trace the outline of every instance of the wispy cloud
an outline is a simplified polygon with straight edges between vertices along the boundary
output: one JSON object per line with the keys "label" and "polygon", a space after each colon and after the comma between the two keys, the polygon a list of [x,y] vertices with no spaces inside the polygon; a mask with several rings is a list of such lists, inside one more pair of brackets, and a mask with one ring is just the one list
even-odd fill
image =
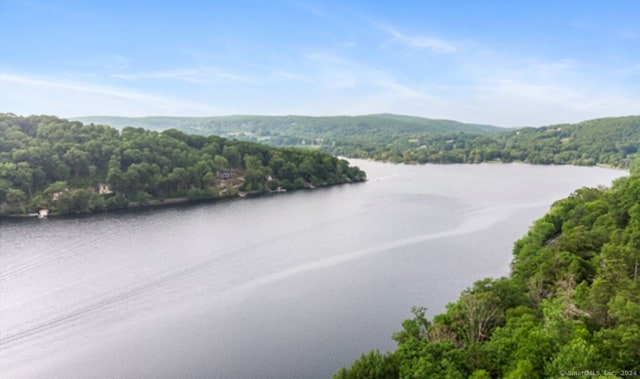
{"label": "wispy cloud", "polygon": [[447,104],[447,112],[457,112],[469,120],[506,126],[539,126],[567,122],[576,122],[591,118],[615,115],[636,114],[640,113],[640,97],[629,88],[617,86],[591,74],[590,68],[585,68],[583,63],[569,59],[547,60],[538,60],[509,59],[503,56],[502,59],[486,61],[484,65],[476,65],[472,71],[465,74],[468,79],[464,84],[450,88],[448,96],[443,96]]}
{"label": "wispy cloud", "polygon": [[433,100],[434,97],[423,92],[410,86],[401,83],[393,79],[393,78],[376,75],[376,77],[371,81],[375,84],[385,89],[393,91],[397,95],[401,96],[401,98],[408,98],[426,100]]}
{"label": "wispy cloud", "polygon": [[10,83],[40,89],[55,89],[68,90],[85,93],[93,93],[131,100],[140,101],[156,104],[163,104],[165,101],[156,97],[138,92],[120,89],[104,86],[99,86],[77,82],[69,82],[51,79],[47,79],[14,74],[0,73],[0,82]]}
{"label": "wispy cloud", "polygon": [[505,126],[539,126],[565,122],[576,122],[605,115],[635,114],[640,113],[640,98],[630,90],[629,85],[616,87],[605,80],[606,76],[592,75],[593,67],[588,63],[569,56],[557,57],[534,56],[502,51],[466,40],[464,52],[443,57],[447,65],[443,68],[441,63],[434,67],[422,65],[418,75],[407,75],[405,70],[399,71],[388,65],[358,59],[346,54],[333,51],[316,51],[306,57],[317,66],[320,82],[344,81],[351,85],[342,87],[327,85],[330,90],[338,89],[333,98],[320,94],[314,104],[325,109],[341,109],[345,112],[368,113],[386,112],[404,113]]}
{"label": "wispy cloud", "polygon": [[258,82],[247,75],[243,75],[228,71],[223,69],[211,67],[201,68],[183,69],[143,72],[131,72],[133,73],[122,72],[111,74],[113,78],[132,81],[135,80],[148,80],[165,79],[183,81],[194,84],[208,84],[219,80],[241,82],[247,84],[257,84]]}
{"label": "wispy cloud", "polygon": [[452,43],[442,39],[424,35],[411,35],[400,31],[393,26],[386,24],[382,25],[378,25],[379,28],[391,36],[393,42],[412,49],[427,50],[437,53],[451,53],[456,51],[457,47]]}
{"label": "wispy cloud", "polygon": [[157,79],[166,79],[179,80],[194,83],[204,83],[205,81],[199,73],[195,70],[174,70],[170,71],[140,72],[134,73],[130,72],[128,73],[124,72],[116,73],[109,75],[113,78],[130,81]]}
{"label": "wispy cloud", "polygon": [[[55,114],[77,115],[77,112],[84,113],[80,110],[86,110],[87,114],[95,113],[104,114],[109,112],[108,104],[126,105],[126,109],[132,112],[143,114],[153,114],[177,112],[203,112],[210,108],[199,104],[128,89],[84,82],[56,79],[34,75],[0,72],[0,100],[4,103],[10,103],[13,96],[31,97],[40,100],[42,108],[38,113],[45,111]],[[45,109],[54,105],[62,108],[51,111]]]}
{"label": "wispy cloud", "polygon": [[[380,91],[385,93],[385,99],[390,95],[397,96],[399,102],[418,99],[425,100],[433,98],[416,87],[397,78],[393,70],[377,67],[367,62],[361,62],[333,52],[323,51],[315,51],[305,57],[317,67],[318,84],[330,89],[345,89],[352,88],[359,92],[372,91]],[[416,83],[423,86],[423,83]]]}

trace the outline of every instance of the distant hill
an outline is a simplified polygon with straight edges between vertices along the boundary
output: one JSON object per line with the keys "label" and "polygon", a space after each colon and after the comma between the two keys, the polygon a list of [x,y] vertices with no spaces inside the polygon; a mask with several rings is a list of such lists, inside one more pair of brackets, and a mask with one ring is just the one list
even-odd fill
{"label": "distant hill", "polygon": [[175,128],[186,133],[209,135],[216,135],[228,138],[269,144],[275,146],[311,146],[335,154],[340,154],[356,157],[367,157],[374,146],[380,146],[395,141],[400,143],[417,138],[458,133],[485,134],[497,133],[506,130],[495,126],[476,124],[468,124],[450,120],[441,120],[390,114],[356,116],[260,116],[246,115],[211,117],[148,117],[136,118],[97,116],[74,118],[84,123],[104,124],[120,129],[127,126],[140,127],[152,130],[163,130]]}
{"label": "distant hill", "polygon": [[173,117],[124,118],[118,117],[86,117],[75,119],[85,123],[105,124],[118,128],[132,126],[158,130],[175,128],[187,133],[209,135],[213,134],[234,139],[265,143],[275,146],[301,146],[315,148],[336,155],[396,162],[439,163],[476,163],[489,161],[522,162],[541,164],[609,165],[619,167],[629,167],[640,149],[640,116],[631,116],[595,119],[573,124],[563,124],[532,128],[506,129],[493,126],[388,114],[379,115],[318,117],[300,116],[236,116],[195,118]]}
{"label": "distant hill", "polygon": [[221,136],[232,136],[244,133],[248,135],[278,135],[292,132],[309,137],[315,137],[329,133],[339,135],[357,135],[363,132],[376,134],[382,132],[410,134],[415,133],[425,134],[476,133],[484,134],[504,131],[504,129],[495,126],[478,124],[471,124],[448,120],[432,119],[410,116],[390,114],[376,114],[357,116],[266,116],[244,115],[209,117],[126,117],[96,116],[80,117],[71,119],[85,123],[103,124],[118,128],[122,128],[128,126],[139,127],[152,130],[162,130],[174,128],[187,132],[215,134]]}

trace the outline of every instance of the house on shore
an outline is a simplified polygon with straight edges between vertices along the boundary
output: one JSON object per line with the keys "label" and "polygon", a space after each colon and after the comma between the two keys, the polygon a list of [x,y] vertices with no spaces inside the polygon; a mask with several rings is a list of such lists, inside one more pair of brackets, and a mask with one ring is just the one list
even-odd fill
{"label": "house on shore", "polygon": [[99,183],[98,186],[98,193],[101,194],[112,194],[113,192],[110,187],[109,184]]}
{"label": "house on shore", "polygon": [[234,178],[233,177],[233,172],[230,170],[219,170],[216,172],[216,176],[220,179],[226,180]]}

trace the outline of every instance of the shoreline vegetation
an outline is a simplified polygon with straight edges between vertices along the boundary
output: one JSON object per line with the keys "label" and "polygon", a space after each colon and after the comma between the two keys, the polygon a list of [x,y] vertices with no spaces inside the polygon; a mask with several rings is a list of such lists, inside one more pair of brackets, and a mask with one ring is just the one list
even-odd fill
{"label": "shoreline vegetation", "polygon": [[[80,120],[110,122],[121,128],[70,121],[50,116],[17,116],[6,112],[0,118],[0,217],[89,213],[117,209],[243,196],[363,181],[367,175],[344,160],[326,154],[394,163],[419,164],[519,163],[554,165],[582,165],[635,170],[640,142],[640,116],[596,119],[576,124],[567,124],[536,128],[504,129],[492,126],[387,114],[348,117],[266,116],[236,116],[203,118],[161,117],[135,118],[87,117]],[[157,130],[148,130],[126,124],[150,127]],[[224,136],[207,135],[215,132]]]}
{"label": "shoreline vegetation", "polygon": [[85,125],[51,116],[35,116],[23,117],[10,114],[0,114],[0,217],[45,217],[59,215],[91,213],[140,207],[150,207],[227,198],[251,196],[365,181],[366,173],[346,161],[318,151],[293,148],[277,148],[251,142],[232,140],[214,136],[189,135],[174,129],[159,132],[130,127],[121,130],[101,125]]}

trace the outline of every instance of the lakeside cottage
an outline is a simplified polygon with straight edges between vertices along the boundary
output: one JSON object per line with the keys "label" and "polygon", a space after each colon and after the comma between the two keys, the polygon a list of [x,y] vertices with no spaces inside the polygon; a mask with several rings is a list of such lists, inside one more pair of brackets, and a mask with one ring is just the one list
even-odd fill
{"label": "lakeside cottage", "polygon": [[[56,192],[51,195],[52,202],[53,201],[57,201],[60,195],[64,191],[58,191],[60,192]],[[68,191],[68,189],[64,190],[67,191]]]}
{"label": "lakeside cottage", "polygon": [[112,194],[113,192],[110,187],[109,184],[99,183],[98,186],[98,193],[101,194]]}
{"label": "lakeside cottage", "polygon": [[225,180],[233,178],[233,174],[231,170],[220,170],[216,172],[216,176],[221,179]]}

